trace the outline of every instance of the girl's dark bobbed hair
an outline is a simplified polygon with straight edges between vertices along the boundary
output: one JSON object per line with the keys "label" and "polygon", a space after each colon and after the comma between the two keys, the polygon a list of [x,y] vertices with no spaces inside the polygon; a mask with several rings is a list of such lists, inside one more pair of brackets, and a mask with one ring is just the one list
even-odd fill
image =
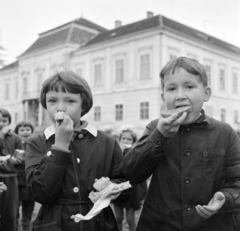
{"label": "girl's dark bobbed hair", "polygon": [[23,122],[19,122],[16,126],[14,130],[15,133],[18,134],[18,131],[20,127],[30,127],[31,131],[32,129],[32,134],[34,132],[34,128],[31,122],[25,121],[21,121]]}
{"label": "girl's dark bobbed hair", "polygon": [[92,107],[93,103],[93,99],[91,90],[86,80],[82,77],[78,75],[74,72],[68,70],[66,71],[62,71],[55,74],[44,81],[43,84],[40,96],[40,100],[43,107],[44,108],[46,109],[46,94],[50,91],[54,91],[59,92],[57,91],[68,92],[74,94],[80,94],[82,98],[82,111],[81,116],[84,116]]}
{"label": "girl's dark bobbed hair", "polygon": [[0,109],[0,113],[1,113],[3,117],[7,117],[9,121],[9,124],[11,124],[11,122],[12,118],[10,113],[8,113],[10,112],[5,109],[1,108]]}

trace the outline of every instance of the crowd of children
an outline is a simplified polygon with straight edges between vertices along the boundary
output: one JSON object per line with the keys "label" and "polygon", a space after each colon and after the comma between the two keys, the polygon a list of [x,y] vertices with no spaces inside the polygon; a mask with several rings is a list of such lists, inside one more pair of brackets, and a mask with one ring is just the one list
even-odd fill
{"label": "crowd of children", "polygon": [[[44,231],[52,230],[59,231],[79,230],[84,231],[122,231],[124,213],[126,209],[126,219],[130,231],[149,231],[162,230],[179,231],[183,230],[196,231],[235,231],[240,230],[240,141],[235,131],[228,124],[216,120],[206,115],[202,105],[211,98],[211,89],[208,85],[205,67],[196,60],[184,57],[180,57],[168,62],[161,71],[160,75],[162,90],[161,96],[167,110],[174,112],[168,116],[161,116],[147,125],[142,137],[138,140],[133,130],[127,128],[121,132],[118,139],[107,132],[101,131],[88,122],[81,118],[92,108],[93,99],[90,87],[84,78],[71,71],[66,70],[57,73],[44,81],[39,101],[47,112],[52,124],[41,134],[31,137],[34,129],[30,122],[20,122],[15,129],[15,134],[10,131],[11,115],[6,109],[0,109],[0,156],[11,156],[6,160],[0,162],[0,231],[16,231],[18,225],[20,204],[22,209],[22,218],[21,223],[24,231],[31,230],[31,219],[35,202],[42,204],[41,208],[33,225],[33,230]],[[132,186],[131,190],[126,190],[121,193],[112,193],[111,198],[114,210],[109,206],[91,219],[86,221],[76,222],[71,216],[79,213],[85,215],[92,209],[93,205],[88,196],[93,189],[94,182],[102,177],[108,177],[114,183],[120,183],[129,180]],[[140,209],[143,203],[143,207],[138,224],[135,221],[135,211]],[[191,108],[186,112],[178,113],[180,107],[187,107]],[[151,177],[149,189],[146,182]]]}

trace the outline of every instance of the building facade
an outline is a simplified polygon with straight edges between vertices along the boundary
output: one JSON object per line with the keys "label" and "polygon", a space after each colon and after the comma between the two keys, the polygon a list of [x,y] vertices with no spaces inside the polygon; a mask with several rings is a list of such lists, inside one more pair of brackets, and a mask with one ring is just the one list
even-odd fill
{"label": "building facade", "polygon": [[84,77],[90,85],[93,93],[94,101],[93,109],[83,118],[88,120],[100,129],[115,131],[124,125],[131,127],[140,135],[149,121],[158,118],[162,106],[161,97],[161,84],[159,76],[160,71],[166,62],[173,58],[180,56],[192,57],[205,65],[213,93],[211,99],[204,106],[206,113],[210,116],[228,123],[236,130],[240,130],[239,120],[240,106],[240,48],[232,45],[206,34],[160,15],[155,16],[149,11],[146,18],[140,21],[122,26],[120,21],[115,21],[115,29],[107,30],[82,18],[41,34],[35,43],[12,64],[0,70],[0,104],[11,112],[13,116],[13,125],[23,119],[30,120],[38,129],[42,129],[49,124],[46,114],[39,103],[39,95],[42,82],[56,71],[60,70],[66,66]]}

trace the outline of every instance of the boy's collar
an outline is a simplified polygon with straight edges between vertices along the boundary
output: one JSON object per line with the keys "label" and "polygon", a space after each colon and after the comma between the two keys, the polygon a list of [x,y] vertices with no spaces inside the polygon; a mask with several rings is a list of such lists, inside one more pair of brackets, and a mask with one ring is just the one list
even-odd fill
{"label": "boy's collar", "polygon": [[[93,125],[86,121],[82,121],[83,123],[79,127],[74,130],[74,132],[81,132],[82,130],[86,130],[90,133],[95,137],[97,137],[97,128],[93,126]],[[53,135],[55,134],[55,129],[54,125],[50,125],[52,126],[47,127],[44,132],[44,134],[47,140]]]}
{"label": "boy's collar", "polygon": [[195,121],[195,123],[199,123],[206,122],[209,124],[210,124],[210,117],[206,116],[205,112],[202,108],[201,113],[200,117]]}

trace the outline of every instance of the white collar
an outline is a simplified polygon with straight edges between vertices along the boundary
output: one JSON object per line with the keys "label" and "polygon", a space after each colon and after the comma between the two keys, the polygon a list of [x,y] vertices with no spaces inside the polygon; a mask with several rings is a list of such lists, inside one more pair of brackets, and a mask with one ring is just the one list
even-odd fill
{"label": "white collar", "polygon": [[[81,130],[86,130],[90,133],[95,137],[97,137],[97,128],[88,122],[84,121],[84,124],[87,126],[85,127]],[[47,140],[50,139],[48,138],[55,134],[55,129],[54,125],[52,125],[48,127],[44,130],[44,134]]]}

